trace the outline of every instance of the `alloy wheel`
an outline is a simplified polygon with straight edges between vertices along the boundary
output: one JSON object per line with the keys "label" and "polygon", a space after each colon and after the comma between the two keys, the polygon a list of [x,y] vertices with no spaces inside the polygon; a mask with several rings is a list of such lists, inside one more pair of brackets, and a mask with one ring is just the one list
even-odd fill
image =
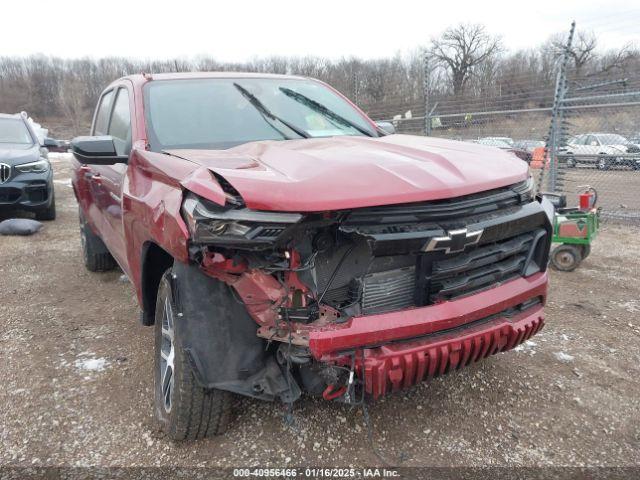
{"label": "alloy wheel", "polygon": [[161,390],[164,408],[168,414],[171,410],[175,371],[174,366],[175,350],[173,309],[169,297],[166,297],[164,304],[162,319],[162,328],[161,332],[162,336],[160,352],[160,372]]}

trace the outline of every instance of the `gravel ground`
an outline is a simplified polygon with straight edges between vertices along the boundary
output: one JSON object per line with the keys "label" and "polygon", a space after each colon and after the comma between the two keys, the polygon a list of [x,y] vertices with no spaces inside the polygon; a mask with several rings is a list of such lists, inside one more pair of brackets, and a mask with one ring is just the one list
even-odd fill
{"label": "gravel ground", "polygon": [[[381,465],[368,443],[362,411],[305,397],[295,405],[295,427],[285,426],[282,406],[239,398],[230,430],[225,436],[190,443],[174,444],[155,428],[152,413],[152,329],[138,324],[138,311],[132,286],[117,272],[96,274],[85,271],[81,259],[76,207],[69,181],[70,172],[65,156],[54,156],[59,218],[31,238],[0,237],[0,356],[3,373],[0,394],[0,463],[5,466],[309,466],[362,466]],[[553,273],[545,330],[523,346],[462,370],[385,398],[369,407],[375,444],[391,459],[403,458],[405,466],[638,466],[640,462],[640,265],[640,229],[605,225],[590,257],[574,273]]]}

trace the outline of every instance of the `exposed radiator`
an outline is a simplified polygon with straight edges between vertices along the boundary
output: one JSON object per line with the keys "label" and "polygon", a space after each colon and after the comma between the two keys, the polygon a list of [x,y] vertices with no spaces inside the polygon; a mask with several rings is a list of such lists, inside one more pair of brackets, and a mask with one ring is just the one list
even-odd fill
{"label": "exposed radiator", "polygon": [[362,286],[362,295],[361,306],[363,314],[379,313],[389,311],[405,308],[414,304],[415,286],[415,267],[407,267],[398,269],[366,275],[363,279]]}

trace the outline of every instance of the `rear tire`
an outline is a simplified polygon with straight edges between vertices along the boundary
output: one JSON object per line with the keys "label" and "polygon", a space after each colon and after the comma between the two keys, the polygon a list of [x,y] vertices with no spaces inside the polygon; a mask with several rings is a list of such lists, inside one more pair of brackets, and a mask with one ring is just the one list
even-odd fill
{"label": "rear tire", "polygon": [[92,231],[85,218],[80,208],[79,215],[81,242],[83,256],[85,267],[92,272],[108,271],[114,269],[117,265],[114,259],[100,238]]}
{"label": "rear tire", "polygon": [[174,302],[170,268],[162,276],[157,295],[155,319],[154,399],[154,407],[158,423],[167,436],[175,441],[192,440],[223,434],[227,429],[231,416],[232,394],[222,390],[202,388],[197,382],[188,358],[182,346],[182,334],[181,329],[184,324],[178,315]]}
{"label": "rear tire", "polygon": [[581,245],[581,252],[582,260],[586,259],[590,254],[591,250],[591,246],[587,244],[583,245]]}
{"label": "rear tire", "polygon": [[574,271],[583,259],[582,254],[580,249],[574,245],[563,244],[554,248],[551,253],[551,263],[554,268],[560,271]]}
{"label": "rear tire", "polygon": [[51,221],[55,220],[56,216],[55,195],[52,190],[51,196],[52,194],[50,206],[45,209],[36,212],[34,217],[38,220],[47,221]]}

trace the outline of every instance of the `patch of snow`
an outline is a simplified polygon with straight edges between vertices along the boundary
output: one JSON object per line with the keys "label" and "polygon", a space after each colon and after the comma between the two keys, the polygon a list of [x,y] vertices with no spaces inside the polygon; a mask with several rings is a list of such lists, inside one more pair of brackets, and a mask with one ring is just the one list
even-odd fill
{"label": "patch of snow", "polygon": [[49,152],[48,157],[50,161],[52,160],[56,161],[65,160],[70,160],[73,158],[73,154],[68,152]]}
{"label": "patch of snow", "polygon": [[82,358],[76,360],[74,364],[78,370],[93,371],[103,371],[110,363],[104,358]]}
{"label": "patch of snow", "polygon": [[528,340],[523,343],[515,347],[513,350],[519,352],[527,352],[531,355],[535,354],[534,346],[535,348],[538,344],[536,342],[529,340]]}
{"label": "patch of snow", "polygon": [[554,355],[559,361],[567,363],[573,361],[575,357],[566,353],[561,351],[562,352],[554,352]]}
{"label": "patch of snow", "polygon": [[618,305],[625,310],[630,313],[636,313],[640,312],[640,304],[638,301],[634,300],[629,300],[631,301],[623,302],[619,302]]}

